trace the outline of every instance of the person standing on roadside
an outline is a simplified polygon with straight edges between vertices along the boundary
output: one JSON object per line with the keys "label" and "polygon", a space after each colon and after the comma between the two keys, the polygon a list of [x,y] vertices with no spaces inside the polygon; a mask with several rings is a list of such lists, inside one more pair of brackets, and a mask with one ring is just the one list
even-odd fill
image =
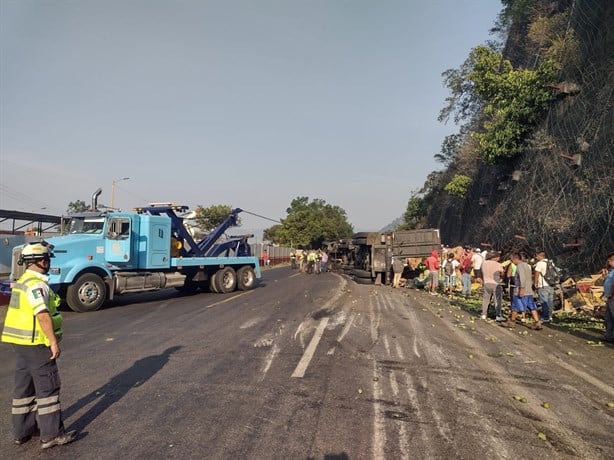
{"label": "person standing on roadside", "polygon": [[393,279],[392,288],[399,288],[400,284],[401,274],[403,273],[404,265],[402,261],[399,257],[392,256],[392,260],[391,260],[393,272]]}
{"label": "person standing on roadside", "polygon": [[533,296],[533,279],[531,266],[525,262],[519,253],[512,253],[510,258],[512,262],[516,267],[514,290],[512,298],[511,307],[512,312],[510,321],[499,323],[503,326],[508,327],[514,327],[518,313],[523,313],[528,310],[532,315],[534,322],[531,328],[535,330],[541,330],[542,328],[537,309]]}
{"label": "person standing on roadside", "polygon": [[486,320],[488,311],[491,300],[494,300],[496,321],[500,322],[506,320],[502,316],[501,310],[502,300],[502,287],[503,267],[499,261],[500,257],[499,253],[495,251],[489,251],[487,260],[482,264],[483,283],[483,295],[481,319]]}
{"label": "person standing on roadside", "polygon": [[49,288],[47,274],[50,268],[50,260],[53,255],[47,242],[28,243],[23,248],[18,264],[25,265],[26,270],[13,287],[0,341],[12,344],[16,358],[15,384],[12,403],[12,418],[14,442],[18,445],[24,444],[34,436],[40,434],[41,445],[44,449],[59,445],[68,444],[76,439],[76,431],[65,431],[62,419],[59,397],[61,384],[57,364],[61,351],[59,345],[62,334],[62,318],[57,309],[60,304],[60,298]]}
{"label": "person standing on roadside", "polygon": [[445,277],[444,286],[444,292],[451,296],[456,288],[456,271],[460,263],[459,261],[455,259],[455,255],[453,252],[449,252],[446,259],[444,259],[443,264],[444,273]]}
{"label": "person standing on roadside", "polygon": [[270,261],[267,249],[263,250],[261,258],[262,260],[262,265],[264,266],[268,266],[270,262]]}
{"label": "person standing on roadside", "polygon": [[471,281],[472,263],[472,259],[473,255],[470,247],[465,247],[462,255],[460,261],[461,277],[462,287],[461,294],[466,297],[471,296]]}
{"label": "person standing on roadside", "polygon": [[474,279],[476,282],[483,283],[482,266],[484,259],[481,253],[481,248],[475,248],[472,257],[472,264],[474,276]]}
{"label": "person standing on roadside", "polygon": [[297,268],[296,259],[296,254],[294,250],[293,249],[290,253],[291,269],[293,270]]}
{"label": "person standing on roadside", "polygon": [[554,305],[554,286],[549,285],[545,278],[549,262],[547,258],[545,252],[541,251],[536,254],[536,259],[537,261],[534,268],[534,284],[537,290],[538,297],[542,308],[541,313],[541,321],[545,323],[551,322]]}
{"label": "person standing on roadside", "polygon": [[438,251],[434,250],[431,255],[425,261],[426,266],[429,271],[428,280],[428,290],[431,295],[435,295],[438,287],[439,275],[440,263],[439,265]]}
{"label": "person standing on roadside", "polygon": [[607,274],[604,284],[604,297],[606,301],[605,324],[606,329],[603,340],[607,342],[614,342],[614,253],[611,253],[608,257],[606,266]]}
{"label": "person standing on roadside", "polygon": [[322,251],[321,258],[321,271],[325,273],[327,272],[328,254],[326,251]]}

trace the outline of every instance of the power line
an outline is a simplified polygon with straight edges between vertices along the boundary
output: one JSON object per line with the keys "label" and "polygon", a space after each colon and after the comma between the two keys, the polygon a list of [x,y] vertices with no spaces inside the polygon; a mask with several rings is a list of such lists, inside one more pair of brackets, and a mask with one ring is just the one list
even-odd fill
{"label": "power line", "polygon": [[245,210],[241,210],[244,212],[251,215],[267,220],[280,224],[282,224],[282,222],[281,221],[266,217],[252,212]]}

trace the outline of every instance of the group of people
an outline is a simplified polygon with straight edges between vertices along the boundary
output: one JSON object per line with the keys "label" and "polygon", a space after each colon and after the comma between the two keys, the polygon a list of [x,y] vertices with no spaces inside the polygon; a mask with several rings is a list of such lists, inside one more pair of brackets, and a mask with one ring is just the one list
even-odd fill
{"label": "group of people", "polygon": [[291,251],[290,255],[291,267],[293,269],[297,269],[301,272],[309,274],[319,274],[328,271],[328,264],[329,256],[327,252],[321,249],[315,250],[302,250],[300,249]]}
{"label": "group of people", "polygon": [[[460,295],[467,297],[472,294],[472,286],[477,282],[482,291],[482,305],[481,318],[486,319],[490,305],[494,304],[495,320],[504,326],[514,327],[519,316],[522,322],[528,313],[533,319],[532,328],[538,330],[542,329],[542,324],[551,321],[554,307],[554,290],[558,281],[546,280],[549,262],[544,251],[536,252],[534,266],[530,266],[528,256],[519,252],[510,253],[508,261],[501,262],[501,252],[465,246],[458,252],[443,246],[441,252],[435,250],[424,261],[426,280],[425,288],[434,296],[439,289],[440,281],[444,282],[442,293],[450,295],[458,292],[458,287],[460,283]],[[508,290],[511,301],[511,316],[507,320],[502,313],[502,302],[504,289]],[[538,302],[534,301],[537,296]]]}

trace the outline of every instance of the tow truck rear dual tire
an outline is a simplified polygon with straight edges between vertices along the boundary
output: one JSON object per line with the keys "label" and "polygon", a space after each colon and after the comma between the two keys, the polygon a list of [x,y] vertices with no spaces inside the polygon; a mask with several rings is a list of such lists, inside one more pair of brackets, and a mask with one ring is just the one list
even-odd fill
{"label": "tow truck rear dual tire", "polygon": [[66,300],[69,307],[76,312],[88,312],[98,310],[104,303],[107,297],[107,289],[105,284],[101,277],[92,273],[85,273],[78,278],[74,283],[67,288]]}
{"label": "tow truck rear dual tire", "polygon": [[232,292],[236,289],[237,285],[237,274],[232,267],[225,267],[218,270],[213,277],[213,282],[215,286],[216,292],[223,293],[228,293]]}
{"label": "tow truck rear dual tire", "polygon": [[256,279],[255,270],[250,266],[242,266],[237,272],[237,287],[239,290],[246,291],[254,288]]}

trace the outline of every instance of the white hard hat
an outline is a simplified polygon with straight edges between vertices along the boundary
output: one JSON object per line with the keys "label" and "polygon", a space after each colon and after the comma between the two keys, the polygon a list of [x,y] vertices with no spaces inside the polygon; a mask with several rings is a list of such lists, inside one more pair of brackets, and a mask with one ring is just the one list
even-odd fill
{"label": "white hard hat", "polygon": [[48,258],[54,257],[52,250],[53,246],[48,243],[44,241],[39,242],[35,242],[27,243],[24,247],[21,254],[20,261],[31,261]]}

